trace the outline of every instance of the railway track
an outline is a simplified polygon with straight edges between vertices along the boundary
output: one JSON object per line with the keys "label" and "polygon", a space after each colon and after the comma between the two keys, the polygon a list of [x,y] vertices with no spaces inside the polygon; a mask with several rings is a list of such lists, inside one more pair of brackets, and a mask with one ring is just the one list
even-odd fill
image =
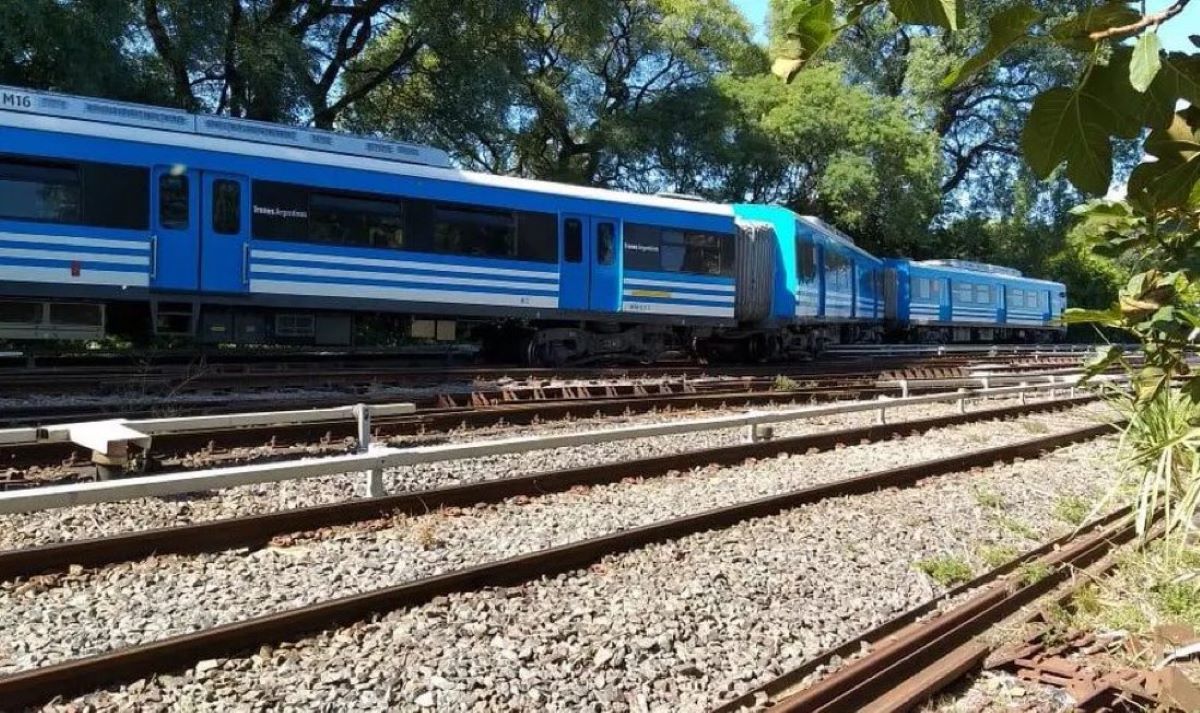
{"label": "railway track", "polygon": [[976,638],[1034,601],[1085,570],[1088,579],[1112,567],[1111,552],[1134,537],[1135,528],[1124,508],[1080,527],[1076,531],[1034,549],[808,661],[714,709],[713,713],[766,709],[775,713],[829,713],[857,710],[892,713],[907,712],[971,672],[978,671],[992,648]]}
{"label": "railway track", "polygon": [[[426,400],[416,414],[374,420],[371,427],[376,440],[428,435],[458,428],[529,424],[541,421],[602,416],[622,416],[661,410],[681,410],[808,403],[927,393],[945,387],[945,378],[962,379],[965,372],[953,368],[927,367],[900,373],[847,373],[787,380],[783,389],[775,378],[757,377],[701,382],[688,380],[621,384],[524,387],[475,392],[459,399],[445,394]],[[222,463],[285,457],[301,452],[345,453],[354,445],[358,427],[351,419],[297,424],[215,429],[157,436],[152,451],[143,454],[137,465],[142,472],[192,468]],[[95,478],[97,469],[90,462],[90,451],[70,443],[49,441],[10,446],[0,453],[0,468],[7,468],[7,476],[0,480],[0,491],[36,486],[50,482],[70,482]],[[1017,369],[998,372],[1008,376],[1026,374],[1032,377],[1046,372],[1024,372]]]}
{"label": "railway track", "polygon": [[[17,704],[34,704],[59,695],[67,695],[189,666],[200,659],[228,655],[360,619],[373,613],[420,604],[436,596],[490,586],[505,586],[587,566],[607,555],[734,524],[825,499],[873,491],[885,487],[904,487],[931,477],[1020,458],[1036,458],[1042,452],[1112,432],[1109,425],[1094,426],[970,452],[791,491],[626,530],[355,595],[271,614],[0,678],[0,700]],[[768,456],[770,449],[801,451],[869,437],[885,438],[900,430],[931,428],[933,424],[1006,414],[1010,416],[1067,405],[1062,403],[1000,409],[945,419],[860,429],[666,457],[652,463],[622,463],[531,480],[485,483],[444,491],[436,501],[428,492],[385,502],[390,508],[428,508],[429,504],[472,503],[489,496],[477,488],[491,489],[491,497],[502,497],[587,484],[692,467],[709,462]],[[95,567],[112,560],[174,544],[182,552],[197,547],[229,547],[300,526],[306,529],[322,526],[318,511],[338,522],[377,516],[384,501],[348,504],[349,509],[325,509],[246,520],[232,528],[229,522],[200,525],[185,537],[182,531],[132,534],[107,541],[67,543],[19,552],[4,561],[7,576],[27,575],[36,562],[52,568],[82,561]]]}
{"label": "railway track", "polygon": [[798,377],[835,373],[854,366],[879,370],[943,366],[951,367],[986,361],[991,363],[1060,364],[1078,363],[1085,355],[1075,354],[1027,352],[989,356],[985,353],[929,354],[858,356],[793,364],[730,366],[703,366],[682,362],[627,367],[559,368],[487,367],[462,366],[422,367],[377,361],[358,363],[351,361],[295,361],[209,362],[100,366],[12,367],[0,369],[4,396],[64,394],[155,395],[177,395],[203,392],[228,393],[294,388],[331,388],[369,390],[385,385],[408,388],[424,388],[505,380],[540,381],[594,379],[624,379],[697,378],[716,374],[728,376],[773,376],[779,374]]}

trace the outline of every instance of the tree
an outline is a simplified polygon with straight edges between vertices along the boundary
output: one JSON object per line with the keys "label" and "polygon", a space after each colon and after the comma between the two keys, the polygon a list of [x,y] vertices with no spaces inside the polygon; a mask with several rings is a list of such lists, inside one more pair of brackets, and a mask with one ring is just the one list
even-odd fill
{"label": "tree", "polygon": [[[465,19],[494,4],[479,0],[450,4],[425,0],[223,0],[196,3],[186,0],[139,0],[139,31],[153,50],[153,59],[170,86],[172,103],[187,108],[275,122],[307,122],[329,129],[357,102],[385,83],[400,83],[421,70],[422,55],[433,46],[456,44]],[[387,35],[386,51],[373,44],[374,39]]]}
{"label": "tree", "polygon": [[162,101],[165,97],[147,77],[140,59],[126,50],[135,11],[128,0],[28,0],[0,4],[0,82],[29,88],[61,91],[130,100]]}
{"label": "tree", "polygon": [[[430,54],[424,66],[445,68],[441,81],[464,92],[448,98],[444,87],[428,81],[405,86],[387,85],[356,111],[356,125],[413,136],[418,133],[433,137],[470,166],[534,177],[607,186],[631,185],[643,179],[632,167],[646,132],[658,132],[663,121],[678,124],[680,116],[666,116],[663,107],[678,106],[678,98],[710,83],[718,75],[749,63],[761,68],[765,60],[749,41],[749,27],[727,0],[606,0],[584,3],[561,0],[528,0],[515,24],[485,29],[494,33],[492,61],[483,65],[457,62],[454,56]],[[396,41],[389,36],[368,51],[381,50]]]}

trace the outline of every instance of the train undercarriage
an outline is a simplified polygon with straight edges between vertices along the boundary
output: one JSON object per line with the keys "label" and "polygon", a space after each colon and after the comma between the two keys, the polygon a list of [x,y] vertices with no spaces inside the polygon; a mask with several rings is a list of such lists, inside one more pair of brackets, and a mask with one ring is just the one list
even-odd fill
{"label": "train undercarriage", "polygon": [[921,326],[904,329],[871,322],[793,325],[772,329],[732,329],[610,322],[539,322],[421,317],[390,313],[355,313],[317,310],[251,309],[171,301],[106,303],[48,300],[0,300],[0,341],[15,345],[51,341],[95,342],[110,336],[139,347],[156,344],[222,346],[353,346],[390,347],[418,344],[477,343],[486,361],[553,367],[603,362],[650,363],[669,356],[744,363],[809,359],[833,345],[888,343],[942,344],[961,343],[1048,343],[1061,341],[1063,330],[1026,328]]}

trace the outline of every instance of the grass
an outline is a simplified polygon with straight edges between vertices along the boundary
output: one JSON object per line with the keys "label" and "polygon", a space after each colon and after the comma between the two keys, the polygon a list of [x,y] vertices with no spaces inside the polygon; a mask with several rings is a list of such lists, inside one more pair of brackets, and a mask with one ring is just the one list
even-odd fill
{"label": "grass", "polygon": [[993,491],[980,487],[973,490],[974,499],[979,506],[985,509],[1000,509],[1004,507],[1006,503],[1003,496]]}
{"label": "grass", "polygon": [[1033,541],[1037,541],[1041,538],[1038,533],[1022,522],[1010,516],[1003,514],[994,514],[994,520],[997,525],[1022,538]]}
{"label": "grass", "polygon": [[1022,428],[1027,432],[1031,434],[1041,435],[1050,433],[1051,430],[1049,426],[1041,422],[1040,421],[1021,421]]}
{"label": "grass", "polygon": [[1005,545],[987,545],[979,547],[977,554],[979,557],[989,569],[994,569],[1013,560],[1019,555],[1019,551],[1013,547]]}
{"label": "grass", "polygon": [[1019,579],[1026,587],[1035,584],[1050,575],[1053,571],[1051,567],[1044,562],[1036,561],[1023,563],[1017,570],[1017,575]]}
{"label": "grass", "polygon": [[1092,509],[1086,500],[1077,496],[1064,496],[1055,501],[1054,508],[1054,516],[1062,521],[1075,526],[1081,525],[1088,516]]}
{"label": "grass", "polygon": [[1135,636],[1148,637],[1155,627],[1166,624],[1186,624],[1200,631],[1200,547],[1193,545],[1184,550],[1170,541],[1158,540],[1143,548],[1126,553],[1113,573],[1084,586],[1072,600],[1067,623],[1072,629],[1085,630],[1125,631]]}
{"label": "grass", "polygon": [[972,577],[972,571],[968,563],[960,558],[948,555],[925,559],[916,563],[916,567],[941,586],[946,587],[969,581]]}
{"label": "grass", "polygon": [[794,391],[799,389],[799,383],[795,380],[789,377],[782,375],[776,376],[771,387],[773,391]]}

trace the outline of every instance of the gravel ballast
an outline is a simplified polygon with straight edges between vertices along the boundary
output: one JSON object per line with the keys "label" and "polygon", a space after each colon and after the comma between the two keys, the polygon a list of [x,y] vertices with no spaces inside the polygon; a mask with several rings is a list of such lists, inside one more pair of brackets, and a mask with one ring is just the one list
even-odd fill
{"label": "gravel ballast", "polygon": [[[269,484],[253,485],[206,493],[72,507],[28,514],[0,515],[0,550],[233,517],[335,502],[355,496],[364,487],[362,474],[348,474]],[[639,439],[391,469],[385,475],[385,486],[389,492],[415,491],[469,482],[668,454],[743,442],[744,431],[737,428]],[[446,441],[460,443],[506,436],[590,432],[600,429],[659,422],[668,419],[692,419],[711,414],[690,411],[639,415],[619,419],[603,418],[554,422],[527,426],[448,433]],[[872,411],[777,424],[776,435],[782,437],[868,425],[877,417]],[[956,413],[958,407],[952,403],[906,407],[889,411],[890,421],[912,420]],[[1017,399],[998,399],[972,405],[972,409],[997,408],[1017,403]]]}
{"label": "gravel ballast", "polygon": [[[1044,458],[928,480],[914,488],[835,499],[604,559],[593,567],[515,587],[454,595],[414,608],[237,659],[206,661],[191,670],[73,701],[106,710],[149,709],[229,710],[232,705],[369,710],[573,710],[702,711],[940,593],[944,589],[919,570],[919,564],[935,557],[958,557],[978,573],[987,568],[980,553],[988,547],[1009,546],[1024,550],[1073,528],[1055,515],[1064,496],[1094,500],[1112,478],[1114,438],[1064,448]],[[765,460],[750,466],[764,479],[810,457]],[[458,547],[451,527],[444,547]],[[855,447],[837,453],[848,460]]]}
{"label": "gravel ballast", "polygon": [[9,639],[10,660],[0,659],[0,673],[52,663],[75,656],[92,653],[424,577],[469,565],[545,548],[750,499],[868,472],[1027,439],[1032,433],[1066,430],[1094,418],[1091,409],[1078,409],[1072,412],[1040,415],[1018,421],[967,424],[897,440],[804,455],[783,456],[726,468],[710,467],[671,477],[628,482],[467,509],[331,529],[298,538],[277,538],[277,545],[252,552],[241,550],[193,556],[166,556],[89,571],[0,584],[0,628],[19,633]]}

